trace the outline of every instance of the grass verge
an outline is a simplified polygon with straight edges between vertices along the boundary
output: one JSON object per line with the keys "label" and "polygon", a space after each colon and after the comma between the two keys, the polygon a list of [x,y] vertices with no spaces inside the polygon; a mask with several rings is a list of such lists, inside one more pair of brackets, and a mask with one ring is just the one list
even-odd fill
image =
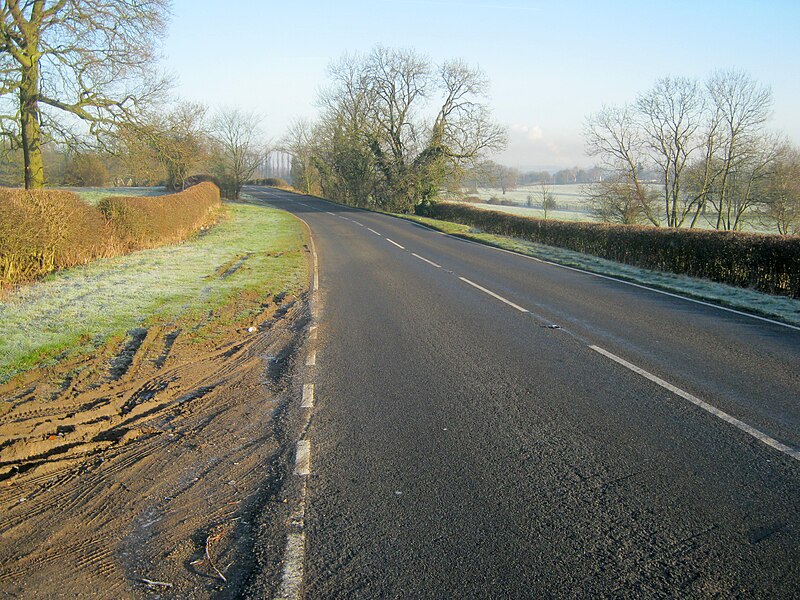
{"label": "grass verge", "polygon": [[124,336],[129,329],[160,323],[203,323],[214,310],[226,306],[224,312],[228,321],[245,320],[269,296],[284,293],[299,295],[307,283],[306,233],[299,222],[286,212],[260,205],[244,203],[227,203],[223,219],[208,232],[183,243],[92,262],[84,266],[55,273],[40,282],[15,290],[0,301],[0,382],[5,382],[21,372],[80,353],[91,352],[112,338]]}
{"label": "grass verge", "polygon": [[485,233],[466,225],[411,215],[393,215],[398,217],[413,221],[454,236],[512,251],[562,265],[570,266],[699,299],[736,309],[776,319],[800,327],[800,300],[777,296],[691,277],[650,270],[623,264],[569,250],[544,245],[515,238]]}

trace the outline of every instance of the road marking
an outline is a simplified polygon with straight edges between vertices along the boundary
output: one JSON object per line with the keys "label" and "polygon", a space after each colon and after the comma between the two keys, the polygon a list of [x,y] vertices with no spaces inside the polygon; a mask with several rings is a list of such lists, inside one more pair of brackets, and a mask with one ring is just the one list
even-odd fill
{"label": "road marking", "polygon": [[306,366],[315,366],[316,364],[316,351],[312,351],[308,356],[306,362]]}
{"label": "road marking", "polygon": [[332,216],[336,216],[335,213],[328,211],[324,211],[328,214]]}
{"label": "road marking", "polygon": [[307,476],[310,474],[310,457],[311,449],[309,440],[301,440],[297,442],[294,475]]}
{"label": "road marking", "polygon": [[388,238],[385,238],[387,241],[401,249],[405,250],[405,247],[387,237]]}
{"label": "road marking", "polygon": [[359,226],[364,227],[364,224],[361,223],[353,219],[351,219],[353,223],[354,223]]}
{"label": "road marking", "polygon": [[463,277],[459,277],[459,279],[491,296],[512,307],[523,313],[529,313],[530,311],[491,291]]}
{"label": "road marking", "polygon": [[505,249],[449,234],[421,223],[404,219],[412,224],[459,241],[481,246],[488,249],[514,255],[529,260],[603,279],[645,290],[655,293],[697,304],[746,317],[795,330],[800,331],[800,326],[790,324],[754,314],[693,298],[676,293],[651,287],[646,285],[620,279],[613,276],[597,273],[580,268],[566,265],[524,254],[520,252]]}
{"label": "road marking", "polygon": [[313,383],[303,385],[302,401],[301,408],[313,408],[314,400],[315,386]]}
{"label": "road marking", "polygon": [[800,461],[800,451],[792,448],[778,441],[757,429],[745,423],[708,403],[623,359],[595,345],[589,345],[591,349],[677,395],[746,433],[765,444],[795,459]]}
{"label": "road marking", "polygon": [[[318,257],[313,236],[310,235],[309,238],[310,242],[313,261],[313,275],[312,292],[318,291],[319,287],[319,264]],[[310,233],[310,226],[309,231]]]}
{"label": "road marking", "polygon": [[378,232],[373,229],[368,227],[367,229],[371,232],[379,236],[382,236],[382,234]]}
{"label": "road marking", "polygon": [[309,329],[309,339],[312,340],[316,340],[318,335],[317,330],[318,329],[316,325],[312,325]]}
{"label": "road marking", "polygon": [[299,533],[290,533],[287,537],[287,543],[284,556],[284,565],[281,584],[277,599],[284,600],[295,600],[300,598],[304,574],[305,548],[305,536],[303,531]]}
{"label": "road marking", "polygon": [[415,253],[412,253],[412,257],[413,256],[437,268],[443,268],[438,264],[434,262]]}

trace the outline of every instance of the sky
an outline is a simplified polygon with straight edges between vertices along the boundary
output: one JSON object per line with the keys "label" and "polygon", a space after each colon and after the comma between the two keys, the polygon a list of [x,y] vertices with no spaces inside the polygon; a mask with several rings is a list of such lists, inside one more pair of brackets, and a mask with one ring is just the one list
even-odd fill
{"label": "sky", "polygon": [[621,104],[632,101],[664,76],[686,76],[702,80],[715,70],[735,68],[746,71],[757,81],[772,88],[774,103],[770,128],[783,133],[800,146],[800,0],[663,0],[659,1],[585,0],[328,0],[233,0],[227,4],[209,0],[173,0],[173,15],[163,46],[165,68],[175,75],[175,94],[183,100],[203,102],[211,107],[236,107],[260,113],[265,134],[276,142],[295,118],[315,118],[317,93],[326,85],[326,67],[347,52],[367,52],[377,45],[413,49],[435,62],[458,58],[481,68],[492,84],[489,101],[495,120],[509,128],[509,147],[494,160],[523,169],[552,169],[593,165],[595,160],[585,154],[582,130],[586,117],[606,104]]}

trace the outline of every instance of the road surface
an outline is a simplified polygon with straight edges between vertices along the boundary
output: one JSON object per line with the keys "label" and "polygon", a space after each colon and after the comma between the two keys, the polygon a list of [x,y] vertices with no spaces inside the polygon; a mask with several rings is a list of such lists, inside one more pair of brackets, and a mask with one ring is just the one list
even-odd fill
{"label": "road surface", "polygon": [[251,193],[306,220],[312,232],[319,263],[318,324],[302,374],[311,419],[298,455],[305,482],[302,544],[288,551],[282,593],[310,598],[455,598],[800,596],[800,331],[446,236],[407,221],[265,188],[252,188]]}

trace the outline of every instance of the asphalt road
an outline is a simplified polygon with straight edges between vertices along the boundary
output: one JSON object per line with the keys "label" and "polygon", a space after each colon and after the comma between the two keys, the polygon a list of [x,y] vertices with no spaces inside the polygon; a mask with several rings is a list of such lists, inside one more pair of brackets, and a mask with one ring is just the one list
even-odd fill
{"label": "asphalt road", "polygon": [[315,401],[307,436],[311,449],[306,506],[302,593],[307,598],[530,598],[553,597],[800,597],[800,331],[444,236],[406,221],[263,188],[250,192],[303,218],[311,228],[319,258],[320,306],[315,360],[299,376],[315,384]]}

